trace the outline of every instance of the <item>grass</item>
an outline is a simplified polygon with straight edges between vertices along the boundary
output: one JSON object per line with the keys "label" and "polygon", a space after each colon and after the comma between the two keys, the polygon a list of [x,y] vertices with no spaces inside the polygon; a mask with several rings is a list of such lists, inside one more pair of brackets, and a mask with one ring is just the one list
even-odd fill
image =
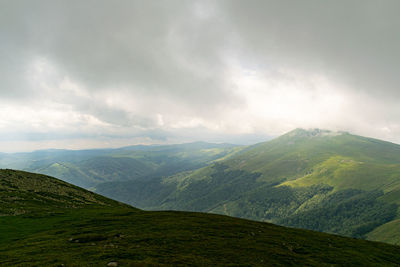
{"label": "grass", "polygon": [[[0,174],[0,208],[4,214],[0,218],[0,264],[7,266],[104,266],[113,261],[117,261],[119,266],[142,266],[146,265],[185,266],[189,265],[204,266],[330,266],[334,265],[359,266],[398,266],[400,262],[400,247],[386,244],[337,236],[323,233],[284,227],[271,224],[211,214],[187,212],[165,211],[143,211],[108,199],[50,177],[18,171],[2,170]],[[25,212],[18,214],[6,213],[9,204]],[[7,198],[7,189],[20,194],[17,202],[12,198]]]}
{"label": "grass", "polygon": [[24,266],[29,265],[64,266],[89,265],[105,265],[109,262],[116,261],[122,266],[139,264],[170,265],[188,265],[221,266],[238,265],[249,266],[264,265],[271,266],[290,265],[294,266],[305,265],[313,266],[348,265],[374,266],[379,265],[394,266],[400,263],[400,247],[303,230],[287,228],[269,224],[211,214],[180,212],[145,212],[126,207],[113,208],[92,207],[88,208],[64,210],[51,217],[28,218],[21,216],[2,218],[0,224],[3,230],[5,225],[15,224],[19,227],[8,227],[7,231],[2,231],[0,246],[0,263],[5,265]]}
{"label": "grass", "polygon": [[368,239],[374,240],[378,239],[382,241],[383,242],[390,243],[398,245],[400,245],[400,219],[396,219],[398,220],[395,220],[380,226],[373,231],[368,234]]}
{"label": "grass", "polygon": [[352,188],[354,189],[367,190],[386,190],[398,185],[400,185],[400,181],[398,178],[400,174],[400,164],[380,164],[359,162],[350,158],[338,156],[334,156],[319,164],[315,165],[311,173],[299,178],[282,183],[281,185],[286,185],[296,187],[303,187],[323,183],[334,187],[335,191]]}

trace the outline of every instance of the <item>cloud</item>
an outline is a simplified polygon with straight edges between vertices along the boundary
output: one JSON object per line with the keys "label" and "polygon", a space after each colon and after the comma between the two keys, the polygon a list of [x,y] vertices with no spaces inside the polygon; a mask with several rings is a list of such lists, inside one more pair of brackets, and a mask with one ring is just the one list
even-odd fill
{"label": "cloud", "polygon": [[400,6],[399,1],[358,1],[360,0],[327,2],[321,1],[308,0],[295,2],[287,1],[250,1],[246,4],[240,1],[226,1],[224,9],[242,41],[242,57],[246,59],[252,59],[258,64],[264,65],[272,64],[284,67],[297,68],[315,73],[321,73],[330,77],[350,84],[354,90],[365,91],[389,99],[393,96],[400,97],[398,87],[400,76],[396,74],[396,65],[400,58],[400,52],[398,48],[400,44],[399,26],[400,22],[396,11]]}
{"label": "cloud", "polygon": [[[40,56],[52,63],[58,69],[75,80],[86,85],[88,90],[96,91],[124,88],[136,91],[171,96],[181,100],[202,103],[193,99],[206,100],[210,103],[219,103],[221,98],[226,99],[230,97],[229,91],[225,90],[222,72],[223,68],[219,52],[223,49],[224,37],[221,33],[225,32],[224,25],[214,24],[214,20],[198,17],[196,7],[187,2],[177,1],[168,2],[120,1],[115,2],[103,1],[42,1],[36,2],[26,1],[15,3],[7,2],[13,7],[3,11],[11,13],[6,31],[9,35],[4,37],[19,44],[13,54],[19,54],[22,50],[29,51],[30,55],[24,56],[28,62]],[[9,27],[16,21],[17,26]]]}
{"label": "cloud", "polygon": [[2,0],[0,4],[0,63],[0,119],[1,141],[8,142],[8,136],[37,143],[58,140],[54,145],[62,148],[70,140],[92,139],[93,146],[121,145],[125,142],[173,142],[203,140],[255,140],[262,136],[278,135],[295,127],[317,127],[351,131],[356,133],[400,142],[399,76],[396,69],[400,58],[400,20],[397,14],[399,1],[337,1],[331,2],[311,1],[164,1],[49,1],[14,1]]}

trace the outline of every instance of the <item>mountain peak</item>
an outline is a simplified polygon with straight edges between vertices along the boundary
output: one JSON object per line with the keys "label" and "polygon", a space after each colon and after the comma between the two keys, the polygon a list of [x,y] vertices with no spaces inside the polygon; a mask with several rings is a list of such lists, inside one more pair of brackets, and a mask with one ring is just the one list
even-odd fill
{"label": "mountain peak", "polygon": [[312,137],[331,136],[337,136],[343,134],[347,132],[339,131],[333,131],[324,129],[314,128],[305,129],[303,128],[298,128],[286,134],[287,136],[292,137]]}

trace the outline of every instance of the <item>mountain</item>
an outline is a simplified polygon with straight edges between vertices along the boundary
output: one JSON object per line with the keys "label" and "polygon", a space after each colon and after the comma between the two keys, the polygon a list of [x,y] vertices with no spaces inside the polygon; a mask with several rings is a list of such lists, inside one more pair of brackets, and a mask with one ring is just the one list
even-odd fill
{"label": "mountain", "polygon": [[162,178],[157,180],[114,182],[101,184],[96,187],[97,193],[146,209],[168,209],[208,212],[275,223],[282,225],[320,231],[361,238],[366,238],[400,244],[400,230],[398,226],[400,217],[400,145],[375,139],[358,136],[343,132],[335,132],[317,129],[306,130],[297,129],[275,139],[244,148],[239,153],[199,169]]}
{"label": "mountain", "polygon": [[70,150],[44,150],[27,153],[0,154],[0,168],[6,168],[19,169],[32,172],[50,175],[71,183],[86,188],[90,188],[104,182],[136,180],[145,179],[152,177],[169,176],[184,171],[196,169],[204,166],[218,159],[225,157],[236,152],[242,148],[229,144],[213,144],[202,142],[196,142],[194,143],[171,145],[133,146],[116,149]]}
{"label": "mountain", "polygon": [[139,266],[147,265],[166,266],[200,265],[211,266],[230,266],[234,265],[259,266],[330,266],[334,265],[361,266],[398,266],[400,262],[400,247],[387,244],[348,238],[322,233],[279,226],[267,223],[253,221],[212,214],[170,211],[156,212],[146,212],[115,201],[47,176],[12,170],[0,170],[0,206],[1,210],[0,223],[0,264],[6,266]]}
{"label": "mountain", "polygon": [[78,187],[48,176],[19,171],[9,170],[0,170],[0,217],[4,217],[20,215],[29,217],[38,213],[43,214],[51,214],[60,209],[71,208],[81,208],[89,205],[112,206],[116,206],[125,205],[101,196]]}

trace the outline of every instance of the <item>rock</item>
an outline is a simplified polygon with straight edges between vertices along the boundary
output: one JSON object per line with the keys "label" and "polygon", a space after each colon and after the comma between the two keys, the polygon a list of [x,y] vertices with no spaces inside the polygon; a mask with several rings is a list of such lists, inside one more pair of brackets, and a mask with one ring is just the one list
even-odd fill
{"label": "rock", "polygon": [[110,267],[114,267],[118,266],[118,262],[114,261],[110,262],[106,265]]}

